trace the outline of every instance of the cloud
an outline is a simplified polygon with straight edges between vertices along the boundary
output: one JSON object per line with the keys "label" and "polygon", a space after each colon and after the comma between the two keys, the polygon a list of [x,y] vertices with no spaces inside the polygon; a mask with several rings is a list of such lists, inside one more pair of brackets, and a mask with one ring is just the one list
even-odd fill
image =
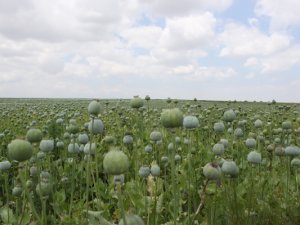
{"label": "cloud", "polygon": [[271,21],[271,28],[276,30],[277,29],[284,29],[293,26],[299,26],[300,24],[300,16],[299,12],[300,6],[300,1],[296,0],[287,0],[283,1],[279,0],[257,0],[255,11],[258,16],[266,16],[270,17]]}
{"label": "cloud", "polygon": [[[234,98],[240,94],[232,88],[235,83],[241,85],[240,91],[245,87],[244,81],[251,83],[247,90],[251,90],[266,73],[279,77],[280,71],[287,71],[288,75],[293,68],[299,64],[300,53],[299,40],[292,35],[298,20],[294,9],[284,4],[281,12],[272,9],[280,6],[279,1],[274,1],[274,7],[266,0],[257,0],[256,14],[248,18],[248,25],[230,18],[225,12],[234,4],[234,0],[189,0],[185,1],[179,0],[113,0],[109,1],[89,0],[60,1],[54,0],[50,2],[35,0],[0,0],[0,96],[45,97],[94,97],[97,93],[98,97],[130,97],[137,94],[144,95],[148,94],[152,97],[203,97],[211,99]],[[261,23],[265,16],[271,17],[272,25],[281,29],[264,29]],[[211,95],[212,86],[217,90],[226,89],[227,95],[216,91]],[[277,21],[276,12],[281,17],[286,17],[280,25]],[[294,17],[286,15],[289,10]],[[250,91],[240,96],[249,96]],[[286,85],[282,90],[288,90]]]}
{"label": "cloud", "polygon": [[143,0],[140,2],[144,3],[145,11],[152,15],[156,16],[167,17],[171,17],[186,16],[192,14],[196,14],[200,12],[207,11],[213,11],[220,12],[225,10],[229,8],[232,4],[234,0],[196,0],[198,1],[192,0],[184,0],[186,1],[178,0]]}
{"label": "cloud", "polygon": [[254,27],[247,27],[247,26],[235,23],[230,23],[225,26],[224,31],[219,35],[219,39],[221,46],[220,56],[225,57],[242,57],[262,55],[270,55],[285,49],[291,45],[291,37],[288,35],[280,33],[274,33],[268,34],[261,32],[258,28]]}
{"label": "cloud", "polygon": [[159,43],[160,47],[163,47],[172,50],[176,50],[176,51],[197,49],[202,48],[202,49],[209,45],[214,37],[214,32],[216,20],[212,14],[208,12],[195,16],[179,17],[166,20],[166,28],[165,28]]}

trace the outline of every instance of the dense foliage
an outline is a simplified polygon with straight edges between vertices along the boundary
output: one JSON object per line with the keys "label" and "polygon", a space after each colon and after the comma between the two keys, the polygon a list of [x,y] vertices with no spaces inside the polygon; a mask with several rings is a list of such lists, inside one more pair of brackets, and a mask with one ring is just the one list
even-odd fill
{"label": "dense foliage", "polygon": [[300,168],[300,104],[289,104],[253,102],[216,102],[172,100],[154,100],[147,96],[145,100],[138,97],[128,100],[104,100],[4,99],[0,100],[0,224],[24,224],[101,225],[162,225],[189,225],[193,224],[230,225],[234,224],[261,225],[300,224],[299,177],[298,172]]}

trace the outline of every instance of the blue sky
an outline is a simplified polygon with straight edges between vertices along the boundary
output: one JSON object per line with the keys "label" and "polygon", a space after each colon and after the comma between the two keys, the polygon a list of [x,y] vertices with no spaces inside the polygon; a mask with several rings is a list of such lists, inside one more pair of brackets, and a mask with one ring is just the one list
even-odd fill
{"label": "blue sky", "polygon": [[24,0],[0,1],[0,97],[121,98],[130,98],[135,95],[145,96],[149,95],[153,98],[167,98],[221,100],[244,100],[300,102],[300,13],[300,0],[250,0],[246,1],[238,0],[113,0],[109,1],[95,0],[52,1]]}

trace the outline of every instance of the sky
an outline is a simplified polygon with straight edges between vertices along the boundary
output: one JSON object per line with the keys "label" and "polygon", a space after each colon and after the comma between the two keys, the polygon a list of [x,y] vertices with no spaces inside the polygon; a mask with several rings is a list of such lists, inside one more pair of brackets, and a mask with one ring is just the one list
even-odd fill
{"label": "sky", "polygon": [[0,0],[0,97],[101,98],[131,98],[136,95],[143,97],[148,95],[152,98],[173,98],[184,99],[269,101],[300,102],[300,0],[121,0],[70,0],[66,1],[56,0]]}

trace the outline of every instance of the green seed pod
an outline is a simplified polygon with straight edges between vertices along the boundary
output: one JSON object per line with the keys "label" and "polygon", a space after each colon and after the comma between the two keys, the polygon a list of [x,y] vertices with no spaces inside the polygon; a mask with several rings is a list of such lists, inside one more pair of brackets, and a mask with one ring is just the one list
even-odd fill
{"label": "green seed pod", "polygon": [[42,140],[43,136],[43,135],[40,129],[32,128],[29,130],[28,131],[26,135],[26,138],[29,142],[34,143],[40,142]]}
{"label": "green seed pod", "polygon": [[163,126],[167,128],[172,128],[181,127],[183,123],[183,115],[181,111],[177,108],[173,108],[175,109],[168,109],[163,111],[161,115],[161,121]]}
{"label": "green seed pod", "polygon": [[67,126],[67,131],[72,134],[74,134],[78,133],[80,129],[78,125],[76,124],[69,124],[68,128]]}
{"label": "green seed pod", "polygon": [[36,166],[32,166],[31,168],[30,166],[30,175],[31,177],[35,177],[38,176],[38,168]]}
{"label": "green seed pod", "polygon": [[261,120],[259,119],[257,119],[254,123],[255,128],[261,128],[263,124]]}
{"label": "green seed pod", "polygon": [[87,154],[94,155],[96,154],[96,150],[97,148],[96,143],[91,143],[93,144],[87,143],[84,147],[84,153]]}
{"label": "green seed pod", "polygon": [[253,138],[247,138],[246,142],[245,143],[248,148],[255,148],[256,146],[256,140]]}
{"label": "green seed pod", "polygon": [[222,165],[222,171],[225,175],[229,175],[231,177],[237,177],[239,173],[239,169],[235,162],[230,160],[225,160]]}
{"label": "green seed pod", "polygon": [[216,164],[212,163],[207,163],[203,168],[203,173],[205,177],[209,180],[217,180],[219,179],[221,175],[221,171],[220,167]]}
{"label": "green seed pod", "polygon": [[28,141],[17,139],[15,140],[14,140],[9,144],[8,145],[8,155],[10,159],[15,160],[21,162],[30,159],[33,153],[33,149],[31,144]]}
{"label": "green seed pod", "polygon": [[[144,223],[142,219],[137,215],[132,214],[128,214],[126,215],[125,216],[126,224],[129,225],[144,225]],[[123,221],[123,217],[119,222],[118,225],[125,225],[125,222]]]}
{"label": "green seed pod", "polygon": [[88,106],[88,113],[96,116],[100,113],[101,109],[101,107],[100,103],[94,100],[90,102]]}
{"label": "green seed pod", "polygon": [[300,168],[300,159],[296,158],[294,158],[291,162],[291,166],[295,168]]}
{"label": "green seed pod", "polygon": [[236,128],[234,131],[234,136],[237,138],[242,138],[243,136],[243,130],[240,128]]}
{"label": "green seed pod", "polygon": [[87,144],[89,140],[89,138],[87,134],[85,133],[81,133],[83,134],[79,134],[78,137],[78,142],[81,144]]}
{"label": "green seed pod", "polygon": [[12,191],[12,195],[17,196],[15,197],[20,197],[23,191],[22,187],[18,185],[14,187]]}
{"label": "green seed pod", "polygon": [[181,156],[178,154],[177,153],[174,157],[174,159],[176,163],[180,163],[181,159]]}
{"label": "green seed pod", "polygon": [[285,148],[285,155],[290,157],[294,157],[300,155],[300,148],[296,146],[289,146]]}
{"label": "green seed pod", "polygon": [[92,121],[89,122],[88,128],[89,132],[93,133],[94,134],[100,134],[104,132],[104,126],[103,122],[99,119],[94,119],[94,122],[92,126]]}
{"label": "green seed pod", "polygon": [[163,164],[167,164],[168,162],[168,157],[167,156],[163,156],[161,157],[161,161]]}
{"label": "green seed pod", "polygon": [[222,155],[224,153],[225,149],[223,144],[221,143],[217,143],[213,146],[212,151],[213,151],[215,155]]}
{"label": "green seed pod", "polygon": [[223,115],[223,120],[226,122],[232,122],[236,117],[236,116],[235,112],[231,109],[226,111],[225,111]]}
{"label": "green seed pod", "polygon": [[110,150],[104,157],[103,164],[104,170],[107,174],[116,175],[122,174],[127,172],[129,168],[129,160],[127,156],[125,153],[117,149],[112,149],[114,150]]}
{"label": "green seed pod", "polygon": [[254,150],[255,151],[251,151],[247,156],[247,161],[253,164],[260,164],[262,160],[261,155],[261,154]]}
{"label": "green seed pod", "polygon": [[5,171],[10,169],[11,165],[11,163],[7,160],[3,160],[5,161],[1,161],[0,164],[0,171]]}
{"label": "green seed pod", "polygon": [[142,99],[138,96],[134,96],[134,97],[132,100],[131,98],[130,105],[132,108],[138,108],[136,109],[143,107],[144,103],[143,99]]}
{"label": "green seed pod", "polygon": [[169,143],[168,146],[168,150],[170,151],[174,150],[174,144],[173,143]]}
{"label": "green seed pod", "polygon": [[280,156],[285,156],[285,150],[282,146],[278,146],[276,147],[274,153],[275,151],[275,155]]}
{"label": "green seed pod", "polygon": [[38,160],[43,159],[46,157],[46,153],[41,151],[40,150],[37,154],[37,159],[40,159]]}
{"label": "green seed pod", "polygon": [[40,143],[39,147],[42,152],[49,152],[53,150],[54,148],[54,140],[42,140]]}
{"label": "green seed pod", "polygon": [[49,196],[51,194],[52,190],[52,186],[50,182],[46,182],[42,181],[38,184],[37,184],[36,188],[36,192],[39,196],[44,197]]}
{"label": "green seed pod", "polygon": [[141,166],[139,170],[139,175],[144,178],[148,177],[150,174],[150,168],[147,166]]}
{"label": "green seed pod", "polygon": [[63,149],[64,147],[64,142],[63,141],[59,141],[56,143],[56,147],[59,149]]}
{"label": "green seed pod", "polygon": [[160,167],[156,164],[152,164],[151,167],[150,172],[151,170],[151,175],[154,176],[159,176],[160,174]]}
{"label": "green seed pod", "polygon": [[150,138],[151,140],[156,142],[162,140],[162,136],[161,132],[157,131],[152,131],[150,135]]}
{"label": "green seed pod", "polygon": [[116,141],[115,137],[111,136],[108,136],[108,135],[104,137],[102,141],[107,144],[114,144]]}
{"label": "green seed pod", "polygon": [[113,181],[115,185],[120,184],[124,184],[125,180],[125,178],[124,174],[119,174],[121,175],[116,175],[113,177]]}
{"label": "green seed pod", "polygon": [[282,122],[282,129],[286,130],[291,129],[292,129],[292,123],[289,121],[286,121]]}
{"label": "green seed pod", "polygon": [[145,146],[145,150],[144,148],[145,152],[150,153],[152,152],[152,145],[148,144],[149,145]]}
{"label": "green seed pod", "polygon": [[225,149],[228,147],[229,143],[227,139],[220,139],[220,143],[222,143],[223,144]]}
{"label": "green seed pod", "polygon": [[68,146],[68,152],[72,154],[76,154],[80,152],[79,145],[76,143],[70,143]]}
{"label": "green seed pod", "polygon": [[127,145],[133,144],[133,137],[130,135],[125,135],[123,138],[123,143]]}
{"label": "green seed pod", "polygon": [[64,120],[61,118],[59,118],[56,120],[56,124],[61,124],[59,125],[63,124]]}
{"label": "green seed pod", "polygon": [[189,129],[191,129],[199,127],[199,121],[197,117],[195,116],[186,116],[185,118],[184,116],[183,123],[183,127]]}
{"label": "green seed pod", "polygon": [[225,129],[225,126],[223,122],[218,122],[214,124],[214,131],[217,133],[223,133]]}

